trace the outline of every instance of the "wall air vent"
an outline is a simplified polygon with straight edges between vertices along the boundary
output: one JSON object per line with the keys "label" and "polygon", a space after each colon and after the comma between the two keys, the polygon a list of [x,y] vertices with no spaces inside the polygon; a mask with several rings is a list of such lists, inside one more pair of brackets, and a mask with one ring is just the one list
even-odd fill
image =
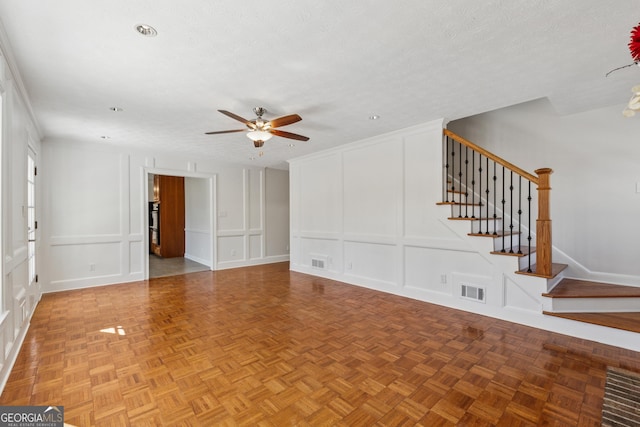
{"label": "wall air vent", "polygon": [[312,268],[317,269],[322,269],[322,270],[326,269],[328,257],[323,255],[313,254],[311,256],[311,264]]}
{"label": "wall air vent", "polygon": [[461,284],[461,297],[465,299],[481,302],[486,302],[485,297],[486,299],[486,293],[484,288],[471,285],[467,284]]}

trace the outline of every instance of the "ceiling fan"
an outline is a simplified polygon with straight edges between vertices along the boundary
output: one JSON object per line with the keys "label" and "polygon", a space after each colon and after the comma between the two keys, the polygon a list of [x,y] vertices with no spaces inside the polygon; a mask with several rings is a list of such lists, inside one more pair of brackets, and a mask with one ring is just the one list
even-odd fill
{"label": "ceiling fan", "polygon": [[[250,121],[233,113],[223,110],[217,110],[221,113],[245,124],[248,129],[247,135],[254,143],[255,148],[259,148],[263,146],[265,141],[269,140],[273,135],[277,136],[302,141],[309,141],[308,137],[289,132],[283,131],[276,128],[292,124],[302,120],[298,114],[294,114],[280,117],[269,121],[261,117],[268,111],[262,107],[255,107],[253,110],[257,117],[256,119]],[[238,129],[234,130],[207,132],[207,135],[228,133],[243,132],[247,129]]]}

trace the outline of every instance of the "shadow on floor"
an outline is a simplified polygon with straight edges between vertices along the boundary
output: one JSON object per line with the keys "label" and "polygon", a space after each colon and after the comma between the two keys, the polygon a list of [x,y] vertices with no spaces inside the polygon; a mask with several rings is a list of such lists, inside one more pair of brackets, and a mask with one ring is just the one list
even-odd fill
{"label": "shadow on floor", "polygon": [[149,254],[149,278],[156,278],[163,277],[210,270],[208,266],[196,262],[183,257],[165,258],[160,257],[153,254]]}

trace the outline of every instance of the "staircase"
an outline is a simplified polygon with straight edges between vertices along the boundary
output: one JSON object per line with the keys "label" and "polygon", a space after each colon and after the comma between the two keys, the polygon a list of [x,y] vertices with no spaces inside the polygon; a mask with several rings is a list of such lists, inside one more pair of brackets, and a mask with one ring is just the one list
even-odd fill
{"label": "staircase", "polygon": [[567,278],[563,278],[552,290],[542,295],[549,301],[543,312],[543,314],[589,323],[640,333],[640,312],[636,311],[640,308],[640,287],[618,285]]}
{"label": "staircase", "polygon": [[450,221],[464,221],[469,223],[469,236],[481,239],[492,239],[492,255],[513,257],[518,260],[516,273],[546,279],[545,291],[541,293],[544,314],[582,322],[640,333],[640,287],[593,282],[563,277],[567,264],[552,263],[551,220],[549,216],[550,184],[551,169],[537,169],[534,176],[450,131],[445,129],[443,133],[443,200],[437,205],[449,205],[451,209]]}

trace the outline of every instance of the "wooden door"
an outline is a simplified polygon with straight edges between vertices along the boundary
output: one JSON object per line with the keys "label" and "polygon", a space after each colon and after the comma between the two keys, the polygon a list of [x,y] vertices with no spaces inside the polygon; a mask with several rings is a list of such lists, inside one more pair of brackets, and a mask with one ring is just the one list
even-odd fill
{"label": "wooden door", "polygon": [[[176,177],[172,176],[156,175],[154,178],[154,189],[158,188],[159,218],[159,238],[160,244],[155,253],[163,257],[183,257],[185,250],[185,206],[184,177]],[[157,178],[157,186],[155,181]]]}

